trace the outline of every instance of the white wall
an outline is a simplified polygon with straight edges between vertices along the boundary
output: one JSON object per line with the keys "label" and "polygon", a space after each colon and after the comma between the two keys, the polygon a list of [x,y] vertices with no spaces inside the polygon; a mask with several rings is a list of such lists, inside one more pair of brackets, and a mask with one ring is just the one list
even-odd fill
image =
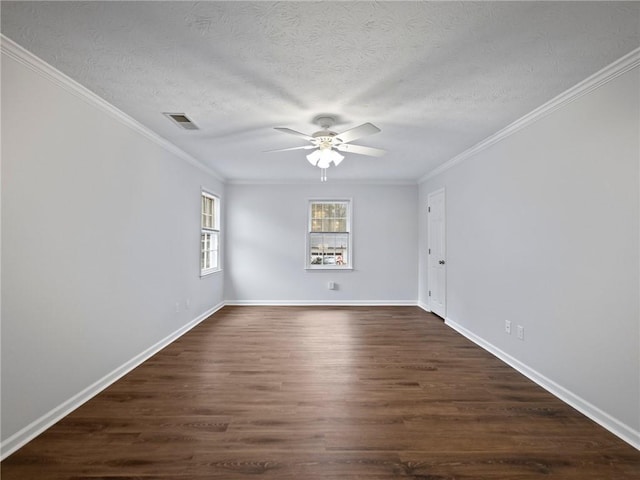
{"label": "white wall", "polygon": [[91,103],[2,53],[2,442],[34,422],[44,419],[72,397],[223,301],[222,273],[199,279],[199,215],[201,186],[223,195],[221,183]]}
{"label": "white wall", "polygon": [[[506,354],[553,386],[600,420],[640,446],[640,382],[639,187],[640,81],[637,67],[420,185],[420,301],[428,303],[426,208],[427,193],[446,187],[447,279],[447,318],[493,349]],[[518,340],[514,331],[517,323],[525,327],[525,341]],[[503,331],[506,318],[514,322],[511,336]]]}
{"label": "white wall", "polygon": [[[318,184],[305,185],[227,185],[226,225],[225,300],[234,303],[415,303],[417,296],[417,192],[417,185],[349,185],[336,183]],[[307,226],[308,202],[309,198],[351,198],[353,213],[353,271],[321,271],[305,270],[305,234]],[[334,281],[339,287],[332,292],[326,288],[329,281]]]}

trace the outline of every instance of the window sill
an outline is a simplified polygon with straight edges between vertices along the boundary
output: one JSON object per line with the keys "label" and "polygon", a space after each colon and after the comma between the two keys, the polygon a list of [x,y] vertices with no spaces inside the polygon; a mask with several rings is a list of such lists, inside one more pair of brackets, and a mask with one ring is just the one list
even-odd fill
{"label": "window sill", "polygon": [[325,266],[307,266],[306,265],[305,270],[310,271],[322,271],[326,270],[339,271],[352,271],[354,267],[350,266],[341,266],[327,265]]}
{"label": "window sill", "polygon": [[222,272],[222,269],[220,268],[216,269],[214,269],[203,271],[201,271],[200,276],[200,278],[203,278],[216,273]]}

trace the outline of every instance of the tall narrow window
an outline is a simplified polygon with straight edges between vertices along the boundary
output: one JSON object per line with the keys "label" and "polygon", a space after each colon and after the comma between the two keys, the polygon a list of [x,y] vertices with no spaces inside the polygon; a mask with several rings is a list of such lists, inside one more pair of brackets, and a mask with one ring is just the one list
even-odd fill
{"label": "tall narrow window", "polygon": [[200,258],[201,276],[220,270],[220,201],[218,197],[203,191],[201,195],[201,253]]}
{"label": "tall narrow window", "polygon": [[351,200],[312,200],[309,204],[309,225],[307,239],[307,269],[352,269],[351,207]]}

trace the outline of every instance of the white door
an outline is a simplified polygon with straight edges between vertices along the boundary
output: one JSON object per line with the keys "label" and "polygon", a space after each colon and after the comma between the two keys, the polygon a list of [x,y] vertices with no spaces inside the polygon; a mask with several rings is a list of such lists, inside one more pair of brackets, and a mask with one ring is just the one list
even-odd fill
{"label": "white door", "polygon": [[446,318],[446,257],[445,228],[445,191],[442,189],[428,195],[428,273],[429,305],[432,312],[443,318]]}

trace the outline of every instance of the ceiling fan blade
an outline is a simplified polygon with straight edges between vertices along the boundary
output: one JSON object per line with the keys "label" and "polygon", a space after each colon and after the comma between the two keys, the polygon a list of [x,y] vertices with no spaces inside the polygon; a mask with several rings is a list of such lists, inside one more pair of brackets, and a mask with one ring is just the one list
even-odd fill
{"label": "ceiling fan blade", "polygon": [[291,134],[308,140],[313,142],[314,138],[313,137],[308,135],[288,128],[280,127],[275,127],[276,130]]}
{"label": "ceiling fan blade", "polygon": [[357,145],[347,144],[340,144],[334,147],[340,151],[358,154],[378,157],[383,156],[386,152],[385,150]]}
{"label": "ceiling fan blade", "polygon": [[366,123],[359,126],[346,131],[336,135],[336,138],[343,143],[347,143],[362,137],[370,135],[377,133],[381,131],[378,127],[370,123]]}
{"label": "ceiling fan blade", "polygon": [[305,146],[295,147],[279,149],[265,151],[262,153],[266,153],[279,152],[293,150],[305,149],[309,149],[318,148],[314,145],[307,145]]}

